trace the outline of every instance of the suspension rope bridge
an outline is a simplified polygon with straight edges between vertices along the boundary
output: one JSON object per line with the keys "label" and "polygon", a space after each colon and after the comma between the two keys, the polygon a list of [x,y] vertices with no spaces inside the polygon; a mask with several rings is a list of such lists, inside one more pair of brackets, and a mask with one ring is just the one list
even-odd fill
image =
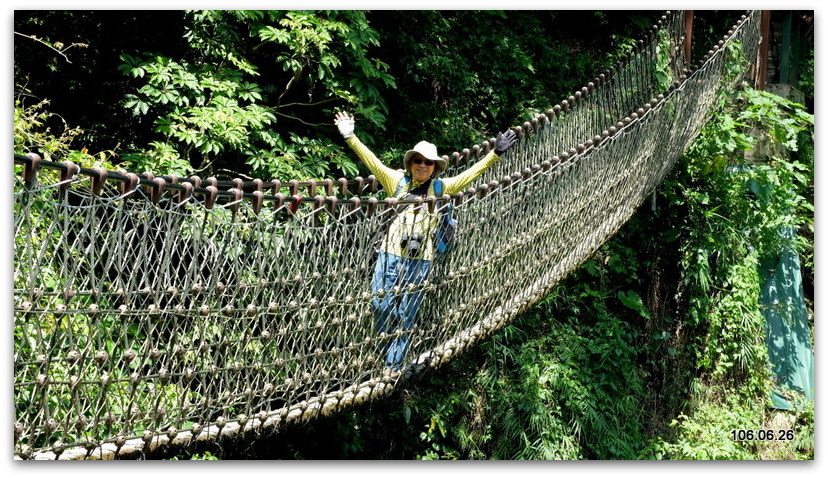
{"label": "suspension rope bridge", "polygon": [[[298,422],[383,396],[403,385],[412,375],[441,364],[484,339],[538,301],[614,234],[660,183],[705,122],[718,98],[754,72],[760,44],[760,13],[748,12],[697,64],[688,66],[684,56],[684,12],[668,12],[629,55],[553,108],[514,128],[520,140],[472,188],[452,196],[411,200],[379,199],[374,177],[316,181],[223,181],[103,170],[15,155],[14,216],[14,450],[16,459],[105,459],[137,457],[225,437],[248,440]],[[418,321],[410,333],[408,355],[400,373],[387,372],[380,350],[384,342],[403,332],[377,333],[371,310],[371,238],[400,203],[440,212],[450,205],[459,224],[452,251],[434,261],[428,281],[387,293],[425,293]],[[495,146],[493,139],[449,156],[448,176],[460,172]]]}

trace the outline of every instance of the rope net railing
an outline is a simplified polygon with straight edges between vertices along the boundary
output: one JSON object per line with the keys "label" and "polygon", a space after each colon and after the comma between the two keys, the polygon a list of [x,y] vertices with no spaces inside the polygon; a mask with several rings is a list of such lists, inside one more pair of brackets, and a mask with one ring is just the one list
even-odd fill
{"label": "rope net railing", "polygon": [[[720,93],[734,87],[757,55],[759,40],[758,13],[749,13],[694,69],[681,70],[681,15],[670,14],[639,49],[603,85],[519,128],[520,140],[475,187],[451,197],[402,201],[353,195],[367,184],[355,178],[356,190],[343,186],[338,194],[299,196],[297,181],[289,192],[236,182],[229,188],[116,172],[92,170],[16,156],[14,204],[15,457],[26,459],[105,459],[136,456],[229,436],[245,439],[387,394],[411,375],[444,362],[493,333],[537,301],[619,229],[660,182],[701,127]],[[401,204],[436,212],[452,203],[460,225],[451,251],[435,260],[426,282],[371,294],[372,237]],[[418,322],[409,330],[377,331],[371,303],[389,292],[401,297],[423,292]],[[387,371],[381,351],[388,340],[405,335],[410,343],[402,372]],[[653,71],[666,65],[676,79],[668,91],[658,91]]]}

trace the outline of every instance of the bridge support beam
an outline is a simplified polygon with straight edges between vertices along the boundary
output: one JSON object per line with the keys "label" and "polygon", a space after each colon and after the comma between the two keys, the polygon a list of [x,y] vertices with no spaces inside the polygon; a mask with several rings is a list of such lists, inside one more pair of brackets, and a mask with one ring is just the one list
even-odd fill
{"label": "bridge support beam", "polygon": [[759,90],[764,90],[765,88],[767,72],[770,40],[770,28],[771,10],[763,10],[761,17],[761,36],[759,53],[757,77],[755,81],[756,88]]}
{"label": "bridge support beam", "polygon": [[692,46],[693,30],[694,10],[685,10],[684,27],[685,32],[684,41],[684,48],[685,64],[688,65],[692,64]]}

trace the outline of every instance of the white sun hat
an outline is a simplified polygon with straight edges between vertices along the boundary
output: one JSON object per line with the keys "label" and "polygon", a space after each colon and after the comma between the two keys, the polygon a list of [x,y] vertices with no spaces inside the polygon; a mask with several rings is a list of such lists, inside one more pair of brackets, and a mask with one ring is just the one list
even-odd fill
{"label": "white sun hat", "polygon": [[413,149],[406,152],[403,161],[405,171],[410,171],[409,167],[410,160],[415,154],[419,154],[427,159],[435,162],[435,176],[445,171],[447,167],[447,161],[439,156],[435,145],[426,141],[418,142]]}

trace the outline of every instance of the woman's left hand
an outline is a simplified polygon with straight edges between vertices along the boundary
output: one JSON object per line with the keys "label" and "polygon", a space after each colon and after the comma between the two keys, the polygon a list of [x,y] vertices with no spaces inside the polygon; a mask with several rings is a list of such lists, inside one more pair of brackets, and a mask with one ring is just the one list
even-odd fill
{"label": "woman's left hand", "polygon": [[495,146],[494,150],[496,154],[501,155],[514,145],[516,141],[516,135],[514,131],[510,129],[505,132],[499,133],[495,141]]}

